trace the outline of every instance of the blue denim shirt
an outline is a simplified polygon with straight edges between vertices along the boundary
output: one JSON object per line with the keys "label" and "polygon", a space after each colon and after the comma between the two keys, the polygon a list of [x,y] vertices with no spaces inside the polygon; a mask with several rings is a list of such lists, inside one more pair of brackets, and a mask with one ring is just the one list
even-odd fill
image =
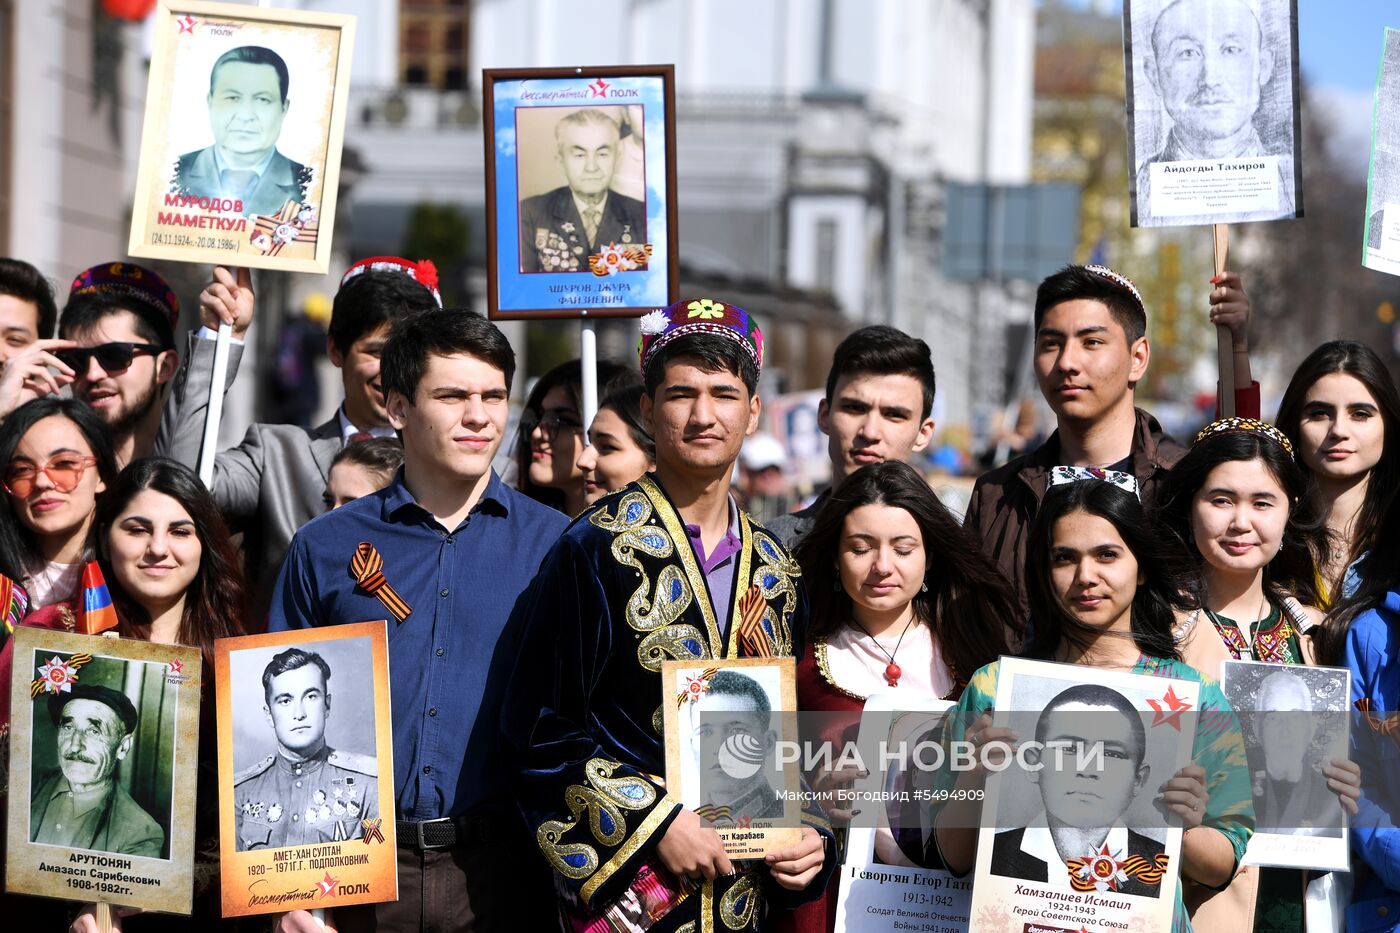
{"label": "blue denim shirt", "polygon": [[[567,524],[566,517],[507,487],[494,472],[476,507],[450,534],[413,498],[400,473],[390,486],[309,522],[295,534],[273,594],[269,631],[388,619],[395,791],[398,819],[425,820],[459,815],[476,805],[504,794],[510,769],[501,759],[498,730],[501,696],[515,653],[502,636],[517,599],[532,580],[544,556]],[[357,544],[368,540],[383,558],[383,576],[413,611],[398,623],[378,598],[358,589],[348,567]]]}

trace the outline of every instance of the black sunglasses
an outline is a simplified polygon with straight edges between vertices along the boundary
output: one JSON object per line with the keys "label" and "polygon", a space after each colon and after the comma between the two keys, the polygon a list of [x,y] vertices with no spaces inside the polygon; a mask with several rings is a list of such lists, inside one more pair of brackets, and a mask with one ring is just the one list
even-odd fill
{"label": "black sunglasses", "polygon": [[137,355],[146,354],[155,355],[163,351],[163,347],[150,344],[126,342],[111,342],[91,347],[62,349],[55,351],[55,356],[76,373],[82,375],[88,368],[89,360],[95,358],[100,368],[109,374],[125,371],[130,366]]}

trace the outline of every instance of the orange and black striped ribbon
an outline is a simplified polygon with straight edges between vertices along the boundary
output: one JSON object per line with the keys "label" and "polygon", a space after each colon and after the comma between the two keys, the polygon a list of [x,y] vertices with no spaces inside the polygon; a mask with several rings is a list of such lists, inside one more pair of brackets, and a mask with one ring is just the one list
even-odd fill
{"label": "orange and black striped ribbon", "polygon": [[[1164,852],[1149,860],[1138,854],[1130,855],[1127,860],[1117,865],[1129,878],[1134,878],[1146,885],[1156,885],[1161,881],[1169,866],[1170,858]],[[1078,892],[1088,892],[1096,890],[1097,882],[1106,879],[1097,879],[1091,874],[1087,877],[1081,876],[1081,869],[1094,860],[1088,859],[1070,859],[1065,862],[1069,872],[1072,889]]]}
{"label": "orange and black striped ribbon", "polygon": [[362,819],[363,833],[363,843],[369,846],[374,839],[384,844],[385,838],[381,828],[382,818],[376,819]]}
{"label": "orange and black striped ribbon", "polygon": [[756,585],[750,587],[739,602],[739,626],[738,637],[741,656],[748,657],[769,658],[774,656],[770,637],[762,624],[763,616],[767,603],[760,588]]}
{"label": "orange and black striped ribbon", "polygon": [[369,542],[361,542],[357,547],[350,561],[349,572],[358,587],[378,599],[394,617],[398,622],[404,622],[413,610],[388,582],[383,573],[384,561],[376,548]]}
{"label": "orange and black striped ribbon", "polygon": [[1371,730],[1379,734],[1393,736],[1400,728],[1400,714],[1391,714],[1387,716],[1382,716],[1373,712],[1373,705],[1368,697],[1363,697],[1355,701],[1354,706],[1363,713]]}

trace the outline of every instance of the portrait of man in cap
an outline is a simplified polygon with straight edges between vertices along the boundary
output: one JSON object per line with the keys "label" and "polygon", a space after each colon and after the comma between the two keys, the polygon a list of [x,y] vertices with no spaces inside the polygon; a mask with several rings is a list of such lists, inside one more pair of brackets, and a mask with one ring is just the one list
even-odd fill
{"label": "portrait of man in cap", "polygon": [[[1155,5],[1134,0],[1133,15],[1142,17],[1154,5],[1161,11],[1152,19],[1140,54],[1147,101],[1155,97],[1169,127],[1164,143],[1154,153],[1143,133],[1138,135],[1137,200],[1139,223],[1152,224],[1155,212],[1151,195],[1152,164],[1278,156],[1278,210],[1255,212],[1272,218],[1295,215],[1292,124],[1284,111],[1260,113],[1267,101],[1266,90],[1277,75],[1288,78],[1291,50],[1276,39],[1290,35],[1288,29],[1266,29],[1265,6],[1260,0],[1166,0]],[[1172,216],[1172,224],[1195,222],[1191,218]],[[1266,219],[1252,214],[1239,220]],[[1286,11],[1289,4],[1270,3]]]}
{"label": "portrait of man in cap", "polygon": [[[590,272],[589,257],[610,244],[622,247],[646,244],[646,205],[615,190],[624,126],[608,112],[626,108],[580,108],[560,118],[553,128],[554,160],[567,183],[545,193],[525,198],[520,203],[520,272]],[[629,123],[624,127],[629,136],[636,132]],[[522,188],[528,182],[522,171]]]}
{"label": "portrait of man in cap", "polygon": [[261,678],[264,701],[261,712],[275,742],[275,751],[235,775],[235,816],[238,851],[359,839],[364,833],[363,820],[377,818],[377,762],[373,756],[329,747],[325,733],[332,709],[331,666],[320,653],[293,646],[277,653],[264,667]]}
{"label": "portrait of man in cap", "polygon": [[265,215],[278,213],[288,201],[304,202],[313,170],[288,158],[276,148],[289,105],[289,72],[285,60],[273,50],[249,44],[225,51],[215,62],[209,73],[208,116],[214,144],[179,156],[170,191],[183,195],[241,201],[243,215]]}
{"label": "portrait of man in cap", "polygon": [[124,693],[95,683],[74,683],[65,691],[49,695],[45,702],[56,732],[57,768],[37,778],[30,795],[30,842],[144,857],[162,857],[166,835],[157,821],[126,790],[118,779],[118,765],[130,755],[139,720],[137,708]]}

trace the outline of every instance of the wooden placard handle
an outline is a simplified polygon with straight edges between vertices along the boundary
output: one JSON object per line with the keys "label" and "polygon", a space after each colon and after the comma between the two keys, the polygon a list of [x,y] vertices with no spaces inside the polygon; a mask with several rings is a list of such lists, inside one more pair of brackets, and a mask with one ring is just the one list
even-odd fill
{"label": "wooden placard handle", "polygon": [[111,904],[102,902],[97,902],[95,906],[94,918],[98,933],[113,933],[114,928],[113,923],[113,909]]}
{"label": "wooden placard handle", "polygon": [[[1225,418],[1235,416],[1235,379],[1232,338],[1228,327],[1217,324],[1218,392],[1218,404],[1220,417]],[[1227,224],[1214,224],[1213,228],[1214,274],[1218,277],[1224,273],[1227,267],[1229,239]]]}

